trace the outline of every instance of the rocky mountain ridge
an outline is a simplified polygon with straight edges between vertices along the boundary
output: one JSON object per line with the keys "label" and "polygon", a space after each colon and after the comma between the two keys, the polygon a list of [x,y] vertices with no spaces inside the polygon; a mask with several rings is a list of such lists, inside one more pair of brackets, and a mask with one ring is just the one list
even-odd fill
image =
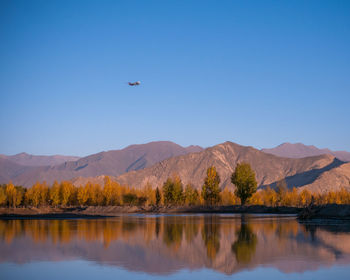
{"label": "rocky mountain ridge", "polygon": [[49,185],[55,181],[70,180],[77,185],[84,185],[89,181],[103,185],[105,176],[110,176],[112,180],[137,188],[142,188],[148,181],[154,187],[160,187],[167,178],[176,174],[181,178],[184,184],[191,183],[197,188],[201,188],[208,166],[215,165],[221,177],[221,188],[227,187],[234,188],[230,181],[230,177],[238,162],[249,162],[255,171],[259,187],[263,188],[269,185],[274,186],[278,180],[285,179],[289,187],[305,188],[313,191],[322,192],[333,190],[338,190],[343,187],[350,189],[350,165],[329,154],[323,154],[314,156],[298,158],[289,158],[276,156],[254,148],[240,145],[231,142],[227,142],[205,149],[198,146],[182,147],[174,143],[166,141],[158,141],[145,144],[128,146],[124,149],[98,153],[72,161],[65,162],[54,166],[32,166],[20,165],[6,158],[0,157],[0,183],[6,183],[12,180],[14,184],[30,187],[37,181],[46,181]]}
{"label": "rocky mountain ridge", "polygon": [[[220,186],[222,189],[226,187],[235,188],[229,179],[237,164],[244,161],[250,163],[255,172],[259,187],[274,186],[280,179],[285,179],[289,188],[296,187],[301,187],[312,183],[324,173],[340,166],[345,163],[330,155],[322,155],[298,159],[278,157],[258,150],[251,147],[242,146],[231,142],[225,142],[198,153],[185,155],[172,158],[165,160],[145,169],[124,174],[115,179],[120,183],[139,188],[149,183],[155,187],[160,187],[167,178],[175,174],[181,178],[184,184],[192,183],[198,190],[202,185],[206,175],[206,171],[209,166],[214,165],[219,173],[221,180]],[[332,186],[332,188],[350,187],[350,184]]]}
{"label": "rocky mountain ridge", "polygon": [[283,157],[294,158],[300,158],[319,155],[324,154],[329,154],[334,156],[343,161],[350,161],[350,152],[344,151],[333,151],[329,149],[325,148],[326,149],[320,149],[312,145],[305,145],[301,143],[284,143],[274,148],[266,149],[262,149],[263,152],[273,154],[277,156]]}
{"label": "rocky mountain ridge", "polygon": [[203,149],[198,146],[183,147],[170,141],[159,141],[145,144],[131,145],[123,149],[97,153],[86,157],[80,158],[75,161],[69,161],[53,166],[23,166],[5,158],[0,158],[0,183],[6,183],[11,179],[15,184],[29,187],[37,181],[45,181],[50,185],[56,180],[70,180],[77,177],[93,177],[103,175],[117,176],[129,171],[142,169],[165,159],[184,154],[201,151]]}

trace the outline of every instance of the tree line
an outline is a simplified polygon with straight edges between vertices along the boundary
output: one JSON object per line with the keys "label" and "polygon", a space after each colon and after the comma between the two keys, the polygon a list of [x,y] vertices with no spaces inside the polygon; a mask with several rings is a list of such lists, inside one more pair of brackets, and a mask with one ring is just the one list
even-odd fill
{"label": "tree line", "polygon": [[236,187],[234,191],[227,188],[220,190],[220,177],[214,165],[208,168],[201,190],[196,189],[191,183],[184,186],[179,176],[175,175],[168,178],[161,187],[154,188],[149,182],[141,189],[131,188],[110,180],[106,175],[103,186],[89,182],[82,186],[76,187],[70,181],[54,182],[52,186],[38,182],[28,189],[18,186],[14,186],[11,182],[0,186],[0,207],[35,207],[50,206],[54,207],[79,206],[137,206],[154,205],[158,206],[203,205],[226,205],[247,204],[273,206],[286,206],[303,207],[311,203],[318,204],[336,203],[341,204],[350,204],[350,192],[343,190],[321,194],[312,193],[305,189],[300,191],[296,188],[288,189],[285,180],[278,181],[275,188],[270,187],[257,191],[257,183],[254,172],[248,163],[239,163],[231,177],[231,181]]}

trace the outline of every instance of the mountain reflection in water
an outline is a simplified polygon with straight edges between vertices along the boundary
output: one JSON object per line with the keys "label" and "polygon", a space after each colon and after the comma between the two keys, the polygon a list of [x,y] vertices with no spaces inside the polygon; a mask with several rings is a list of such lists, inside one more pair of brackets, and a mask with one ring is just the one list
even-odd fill
{"label": "mountain reflection in water", "polygon": [[237,272],[262,266],[275,268],[285,273],[314,270],[335,265],[350,265],[350,231],[348,226],[333,226],[301,225],[292,217],[224,215],[175,215],[163,216],[127,215],[116,218],[76,220],[20,220],[0,221],[0,263],[27,263],[37,261],[50,261],[85,260],[100,264],[105,264],[121,267],[128,270],[156,274],[169,274],[184,269],[192,270],[205,268],[226,274],[233,274]]}

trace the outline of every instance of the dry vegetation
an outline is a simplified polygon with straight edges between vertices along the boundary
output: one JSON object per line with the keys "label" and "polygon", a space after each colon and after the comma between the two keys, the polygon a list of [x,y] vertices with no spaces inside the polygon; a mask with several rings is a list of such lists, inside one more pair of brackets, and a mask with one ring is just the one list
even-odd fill
{"label": "dry vegetation", "polygon": [[[56,182],[50,187],[45,183],[36,183],[30,188],[26,189],[21,187],[15,186],[11,183],[0,186],[0,206],[7,207],[26,207],[31,206],[36,207],[53,206],[51,207],[66,206],[114,206],[133,205],[137,206],[158,205],[205,205],[209,202],[204,200],[203,189],[201,193],[189,184],[184,189],[180,179],[176,176],[166,181],[161,189],[155,189],[149,183],[142,189],[131,188],[127,186],[123,186],[110,180],[107,176],[103,185],[88,183],[83,186],[74,186],[70,181]],[[282,182],[276,189],[268,188],[258,191],[246,202],[252,205],[304,207],[312,203],[318,205],[334,203],[337,204],[350,204],[350,193],[344,189],[336,192],[329,192],[324,194],[312,193],[306,190],[298,191],[297,187],[290,190],[285,187]],[[219,195],[219,199],[215,203],[215,205],[235,205],[241,203],[240,199],[229,189],[225,188]]]}

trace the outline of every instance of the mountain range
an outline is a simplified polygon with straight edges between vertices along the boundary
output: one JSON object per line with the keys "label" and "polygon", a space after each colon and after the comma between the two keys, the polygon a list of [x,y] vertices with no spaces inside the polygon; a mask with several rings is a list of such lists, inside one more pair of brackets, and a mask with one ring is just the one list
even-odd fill
{"label": "mountain range", "polygon": [[[197,188],[200,188],[206,175],[206,171],[209,166],[214,165],[219,173],[221,179],[220,188],[228,187],[233,188],[230,178],[237,164],[244,161],[250,163],[256,174],[258,186],[263,187],[270,185],[274,186],[278,180],[285,179],[289,187],[300,187],[312,183],[323,173],[338,167],[345,163],[330,155],[324,155],[295,159],[278,157],[258,150],[251,147],[242,146],[231,142],[226,142],[221,144],[208,148],[198,153],[193,153],[167,159],[152,166],[138,171],[134,171],[126,173],[116,178],[119,183],[135,187],[143,186],[149,182],[152,186],[160,186],[170,176],[174,174],[179,175],[184,184],[191,183]],[[334,186],[331,188],[340,188],[341,186]]]}
{"label": "mountain range", "polygon": [[[234,188],[230,181],[230,177],[237,163],[244,161],[249,162],[255,171],[259,187],[263,188],[269,185],[274,186],[278,180],[285,179],[289,187],[304,188],[320,192],[331,190],[337,190],[343,187],[350,189],[350,164],[344,162],[347,152],[334,152],[327,149],[318,149],[313,146],[306,146],[302,144],[293,144],[285,143],[273,149],[267,149],[257,150],[252,147],[242,146],[231,142],[227,142],[204,149],[198,146],[183,147],[172,142],[166,141],[159,141],[145,144],[132,145],[120,150],[107,151],[80,158],[57,156],[44,156],[44,158],[22,154],[11,156],[0,156],[0,183],[6,183],[12,180],[14,184],[29,187],[37,181],[45,181],[51,185],[54,181],[69,180],[78,185],[91,181],[102,183],[105,175],[111,176],[112,179],[124,184],[138,188],[144,186],[148,181],[153,187],[160,186],[170,176],[175,174],[179,175],[184,184],[191,183],[197,188],[201,187],[208,167],[214,165],[220,174],[221,182],[221,188],[227,187]],[[51,165],[54,160],[62,160],[66,161]],[[343,155],[340,160],[334,153]],[[40,165],[46,161],[47,165]],[[318,153],[323,150],[327,153]]]}
{"label": "mountain range", "polygon": [[283,157],[294,158],[300,158],[319,155],[324,154],[329,154],[334,156],[343,161],[350,161],[350,152],[344,151],[333,151],[329,149],[325,148],[326,149],[320,149],[312,145],[305,145],[301,143],[294,143],[296,144],[288,143],[284,143],[274,148],[268,149],[262,149],[263,152],[273,154],[277,156]]}
{"label": "mountain range", "polygon": [[56,180],[70,180],[77,177],[93,177],[103,175],[117,176],[129,171],[142,169],[168,158],[195,152],[203,151],[203,148],[196,146],[183,147],[172,142],[166,141],[159,141],[145,144],[136,145],[132,145],[120,150],[114,150],[95,154],[81,158],[75,161],[69,161],[53,166],[42,166],[24,165],[12,160],[8,158],[0,158],[0,177],[1,183],[5,183],[11,180],[16,184],[28,187],[32,185],[37,181],[45,181],[50,185]]}

